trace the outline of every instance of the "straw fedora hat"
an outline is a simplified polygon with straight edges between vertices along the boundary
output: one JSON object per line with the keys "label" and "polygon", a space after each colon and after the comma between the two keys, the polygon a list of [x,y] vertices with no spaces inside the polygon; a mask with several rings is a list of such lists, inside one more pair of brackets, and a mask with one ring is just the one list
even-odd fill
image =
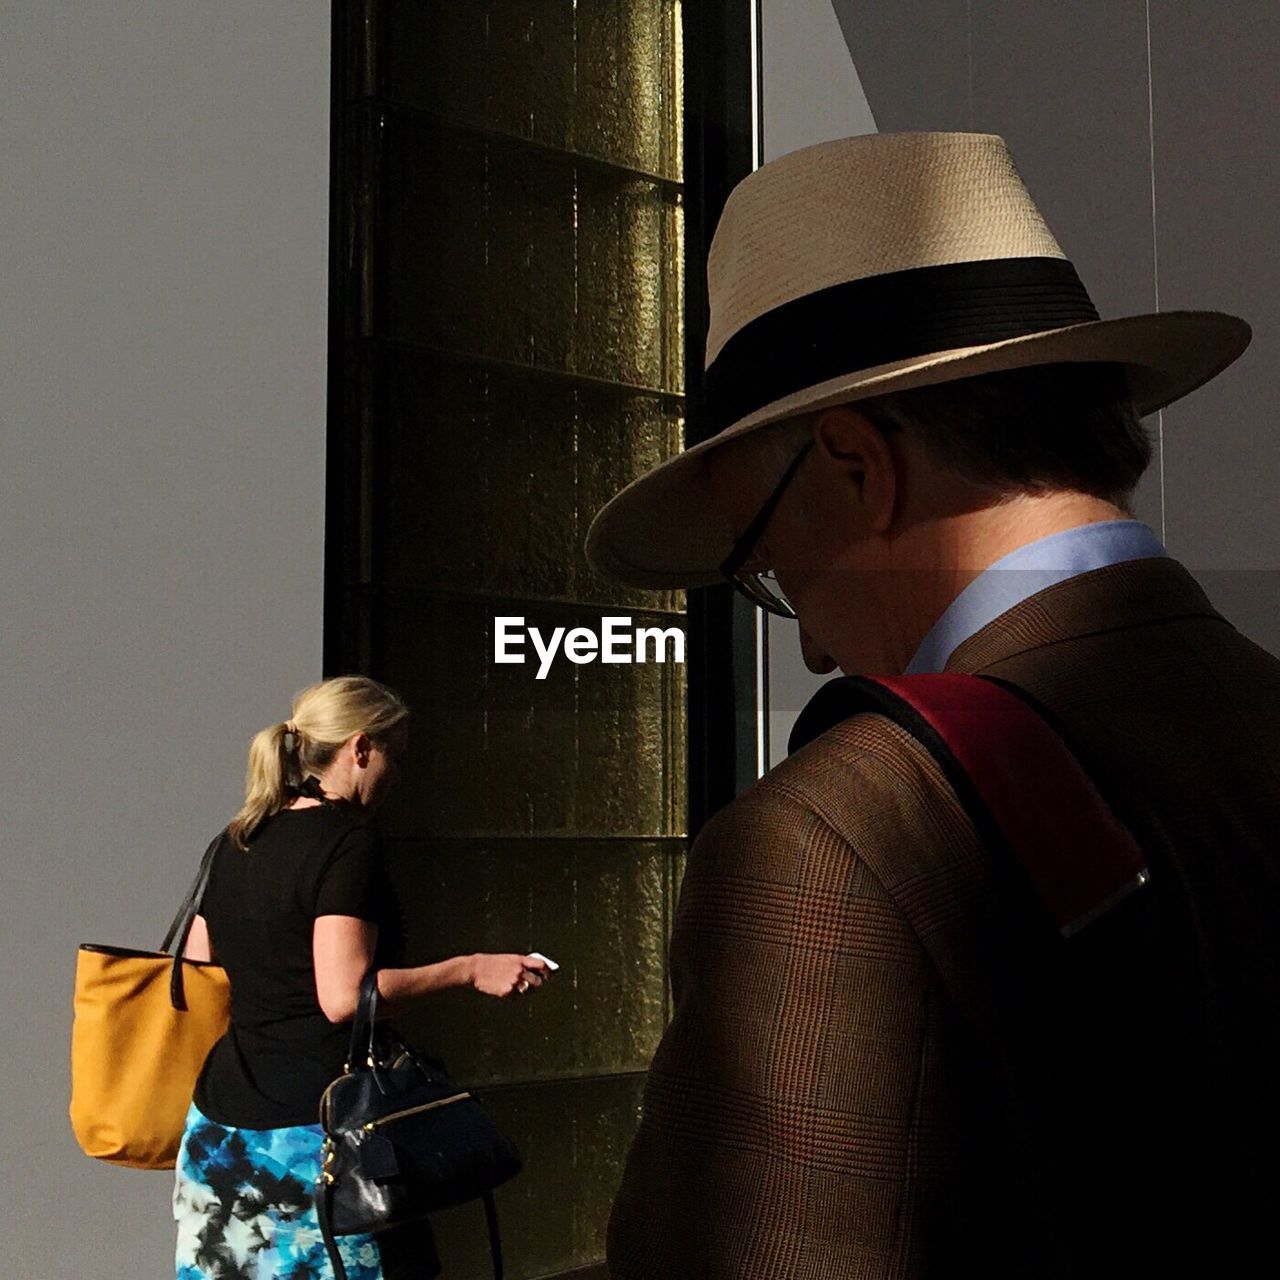
{"label": "straw fedora hat", "polygon": [[737,184],[726,204],[707,258],[710,311],[703,407],[714,435],[634,480],[599,511],[586,534],[586,555],[597,571],[624,584],[655,589],[720,582],[719,567],[740,531],[725,527],[711,501],[706,454],[800,413],[876,395],[1002,370],[1058,362],[1110,362],[1124,364],[1138,414],[1150,414],[1203,384],[1241,355],[1252,335],[1245,320],[1218,312],[1178,311],[1102,320],[1022,183],[1003,138],[985,134],[907,133],[852,137],[809,147],[770,162]]}

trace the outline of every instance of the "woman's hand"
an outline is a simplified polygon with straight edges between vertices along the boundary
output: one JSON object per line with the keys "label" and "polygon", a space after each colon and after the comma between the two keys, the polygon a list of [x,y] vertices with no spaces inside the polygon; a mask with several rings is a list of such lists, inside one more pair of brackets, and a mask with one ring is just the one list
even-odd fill
{"label": "woman's hand", "polygon": [[527,955],[509,954],[482,954],[475,955],[472,985],[481,993],[499,998],[505,998],[540,986],[545,976],[549,971],[545,961]]}

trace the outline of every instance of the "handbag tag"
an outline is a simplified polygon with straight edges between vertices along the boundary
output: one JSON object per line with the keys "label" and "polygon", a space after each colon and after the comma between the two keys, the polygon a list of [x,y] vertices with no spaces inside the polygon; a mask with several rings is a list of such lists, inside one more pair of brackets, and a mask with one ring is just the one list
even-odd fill
{"label": "handbag tag", "polygon": [[395,1146],[390,1140],[378,1134],[369,1132],[360,1145],[360,1164],[363,1174],[373,1182],[382,1183],[396,1178],[400,1172]]}

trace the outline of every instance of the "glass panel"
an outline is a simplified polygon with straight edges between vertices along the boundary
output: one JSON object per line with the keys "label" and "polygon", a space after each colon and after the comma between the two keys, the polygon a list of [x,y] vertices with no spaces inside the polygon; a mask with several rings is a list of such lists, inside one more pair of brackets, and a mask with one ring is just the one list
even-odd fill
{"label": "glass panel", "polygon": [[683,845],[677,841],[524,840],[393,842],[392,870],[409,923],[408,963],[430,963],[453,955],[539,950],[562,966],[538,991],[500,1001],[468,989],[443,993],[396,1020],[411,1038],[443,1056],[457,1076],[477,1085],[556,1077],[572,1077],[646,1070],[665,1025],[667,896],[671,863]]}
{"label": "glass panel", "polygon": [[380,165],[379,308],[377,336],[678,393],[684,388],[680,335],[682,296],[679,256],[682,211],[678,192],[645,180],[620,177],[514,143],[450,131],[449,127],[390,114],[385,117]]}
{"label": "glass panel", "polygon": [[619,154],[617,139],[629,139],[642,168],[679,179],[680,175],[680,15],[678,3],[619,3],[615,0],[586,0],[577,4],[578,63],[574,121],[576,148],[591,154]]}
{"label": "glass panel", "polygon": [[379,362],[377,435],[383,488],[376,500],[385,510],[387,538],[379,553],[383,580],[389,583],[550,599],[606,602],[660,610],[683,609],[683,593],[628,590],[598,578],[587,566],[582,546],[591,517],[619,487],[677,450],[683,423],[676,403],[606,388],[595,388],[415,351],[387,353]]}
{"label": "glass panel", "polygon": [[[559,655],[539,681],[537,654],[526,637],[524,665],[493,663],[494,614],[523,616],[547,638],[555,626],[600,628],[600,612],[490,600],[472,601],[408,593],[378,606],[372,662],[375,673],[402,692],[413,709],[418,748],[409,750],[399,795],[387,806],[386,823],[390,834],[420,837],[515,834],[656,836],[683,835],[686,827],[685,666],[672,661],[610,666],[606,677],[598,664],[578,665]],[[676,618],[634,614],[635,624],[668,627]],[[353,597],[358,612],[369,604]]]}
{"label": "glass panel", "polygon": [[420,0],[383,0],[381,23],[383,91],[390,99],[477,128],[501,132],[678,180],[680,176],[680,7],[676,0],[651,0],[642,4],[621,4],[616,0],[470,0],[466,3],[425,4]]}

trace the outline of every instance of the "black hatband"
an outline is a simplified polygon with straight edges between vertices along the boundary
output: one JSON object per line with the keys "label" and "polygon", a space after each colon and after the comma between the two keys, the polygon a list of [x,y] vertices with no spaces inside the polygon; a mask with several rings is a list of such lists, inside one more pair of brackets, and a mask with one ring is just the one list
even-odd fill
{"label": "black hatband", "polygon": [[918,356],[989,343],[1100,319],[1071,262],[1059,258],[1025,257],[974,261],[910,269],[839,284],[788,302],[752,320],[728,340],[704,375],[707,435],[713,434],[780,398],[839,376]]}

